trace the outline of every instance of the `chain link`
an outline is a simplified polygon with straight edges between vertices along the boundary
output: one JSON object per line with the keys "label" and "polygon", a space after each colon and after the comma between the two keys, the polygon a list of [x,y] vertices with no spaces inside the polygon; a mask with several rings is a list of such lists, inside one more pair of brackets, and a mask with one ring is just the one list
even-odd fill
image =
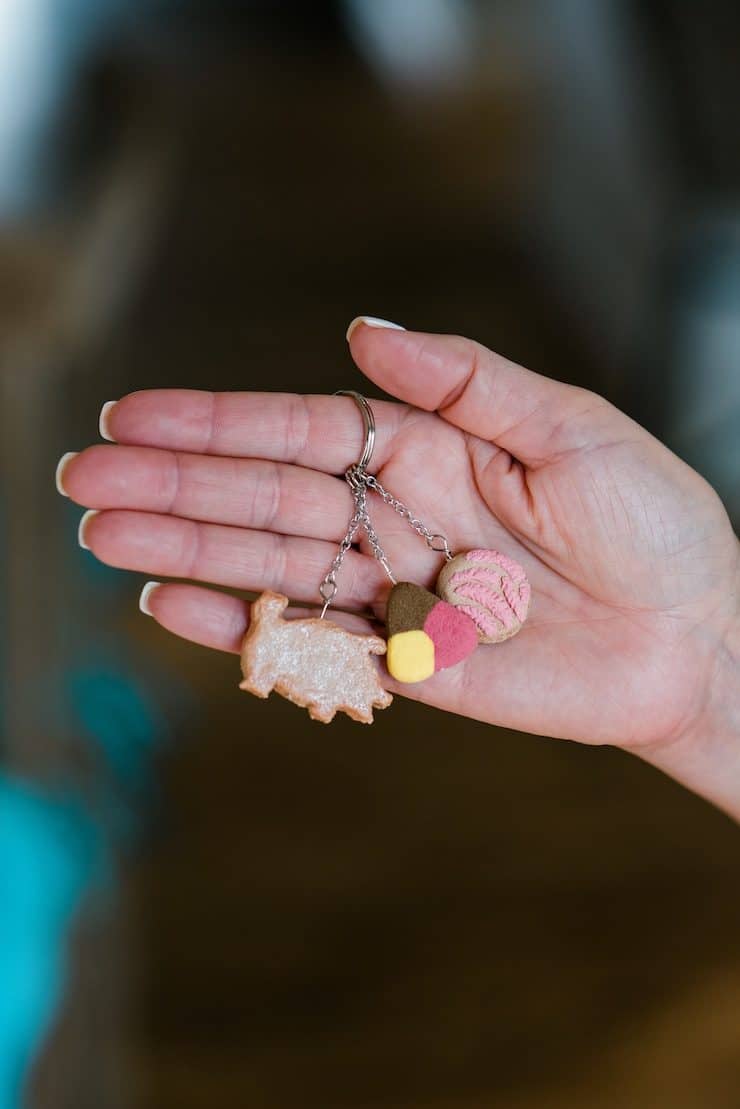
{"label": "chain link", "polygon": [[321,617],[323,619],[337,592],[337,576],[345,556],[351,547],[358,532],[364,529],[374,557],[379,561],[392,583],[396,585],[396,580],[368,513],[367,506],[367,490],[371,489],[379,495],[382,500],[392,508],[423,538],[432,551],[443,553],[448,562],[452,557],[448,542],[444,535],[432,532],[399,500],[386,490],[374,476],[368,474],[362,466],[355,464],[346,471],[345,477],[355,498],[355,510],[335,557],[319,588],[319,593],[323,602]]}
{"label": "chain link", "polygon": [[373,475],[365,475],[365,482],[368,487],[376,492],[384,502],[394,509],[419,535],[423,537],[431,550],[444,554],[448,562],[453,557],[446,537],[439,533],[432,533],[419,519],[415,517],[403,503],[385,489]]}

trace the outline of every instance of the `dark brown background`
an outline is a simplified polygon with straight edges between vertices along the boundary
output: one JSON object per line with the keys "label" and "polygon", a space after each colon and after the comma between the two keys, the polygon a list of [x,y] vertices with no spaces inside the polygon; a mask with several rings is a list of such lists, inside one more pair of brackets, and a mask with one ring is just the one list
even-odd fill
{"label": "dark brown background", "polygon": [[[177,735],[157,762],[161,793],[138,848],[127,855],[113,918],[83,920],[76,931],[67,1003],[34,1077],[37,1106],[132,1105],[146,1109],[303,1109],[308,1107],[446,1109],[593,1107],[723,1109],[740,1104],[740,866],[737,829],[709,807],[628,755],[502,731],[398,701],[369,730],[342,720],[325,729],[276,697],[263,704],[238,693],[238,661],[172,639],[135,610],[140,581],[130,578],[105,610],[108,632],[128,640],[140,666],[169,671],[190,690],[187,717],[172,713]],[[191,36],[167,45],[157,63],[142,49],[97,75],[96,104],[119,121],[120,149],[98,197],[145,197],[129,231],[145,240],[128,295],[97,324],[74,327],[61,379],[63,419],[49,419],[49,459],[94,439],[100,403],[129,389],[165,385],[319,391],[362,386],[343,343],[346,324],[358,312],[388,316],[410,326],[469,334],[544,373],[600,388],[660,429],[662,410],[653,393],[637,402],[650,344],[615,367],[528,235],[526,152],[534,126],[525,90],[501,91],[485,69],[443,99],[395,98],[334,34],[275,46],[237,40],[201,56]],[[26,283],[24,311],[60,288],[86,243],[75,216],[61,237],[15,251]],[[137,251],[114,236],[82,302],[94,301]],[[66,533],[60,566],[91,557],[70,549]],[[54,312],[43,317],[53,338],[61,326]]]}

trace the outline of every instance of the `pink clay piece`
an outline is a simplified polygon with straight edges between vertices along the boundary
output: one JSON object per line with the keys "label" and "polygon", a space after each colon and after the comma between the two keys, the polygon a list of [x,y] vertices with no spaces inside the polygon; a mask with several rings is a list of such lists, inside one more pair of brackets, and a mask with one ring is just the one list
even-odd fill
{"label": "pink clay piece", "polygon": [[439,601],[429,613],[424,623],[423,630],[432,639],[434,646],[435,671],[455,665],[472,653],[479,641],[478,630],[473,620],[458,609],[443,601]]}

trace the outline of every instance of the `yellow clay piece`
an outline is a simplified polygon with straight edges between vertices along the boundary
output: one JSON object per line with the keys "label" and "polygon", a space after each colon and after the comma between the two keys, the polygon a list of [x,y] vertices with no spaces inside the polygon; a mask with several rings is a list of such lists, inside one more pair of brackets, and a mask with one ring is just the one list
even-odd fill
{"label": "yellow clay piece", "polygon": [[388,640],[386,662],[389,673],[398,681],[409,684],[424,680],[434,673],[435,663],[434,641],[422,630],[410,630],[393,634]]}

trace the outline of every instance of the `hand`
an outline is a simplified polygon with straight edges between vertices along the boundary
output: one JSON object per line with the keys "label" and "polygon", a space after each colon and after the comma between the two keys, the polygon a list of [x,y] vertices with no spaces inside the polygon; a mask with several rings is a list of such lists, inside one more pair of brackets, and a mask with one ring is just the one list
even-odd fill
{"label": "hand", "polygon": [[[740,738],[730,696],[737,687],[739,548],[725,510],[711,487],[650,434],[599,396],[534,374],[465,339],[370,326],[360,319],[351,329],[351,352],[362,373],[404,403],[372,402],[379,431],[370,470],[433,531],[446,534],[454,552],[477,547],[498,549],[523,564],[532,585],[531,615],[520,634],[504,644],[479,648],[463,663],[414,686],[387,687],[444,709],[529,732],[629,748],[740,815]],[[360,414],[349,397],[154,390],[131,394],[106,410],[106,432],[119,446],[93,446],[65,462],[63,492],[99,512],[83,521],[84,541],[100,560],[119,567],[252,591],[274,588],[301,603],[318,603],[318,590],[354,507],[342,471],[357,459],[363,438]],[[237,652],[248,621],[249,605],[233,596],[190,584],[170,583],[148,594],[148,611],[171,632],[218,649]],[[440,561],[398,515],[371,495],[370,511],[396,578],[432,586]],[[390,583],[365,548],[346,555],[335,604],[359,614],[381,613]]]}

